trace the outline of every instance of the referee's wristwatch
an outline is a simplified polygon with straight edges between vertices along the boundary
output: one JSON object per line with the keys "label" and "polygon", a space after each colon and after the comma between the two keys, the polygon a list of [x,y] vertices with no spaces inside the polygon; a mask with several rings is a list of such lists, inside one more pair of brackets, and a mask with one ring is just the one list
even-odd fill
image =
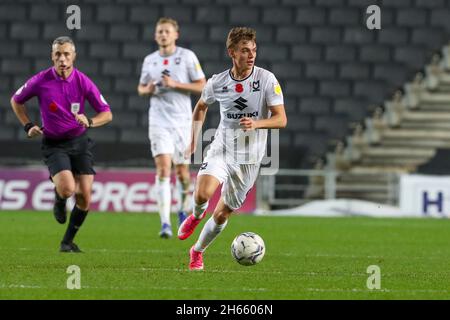
{"label": "referee's wristwatch", "polygon": [[24,130],[28,136],[29,129],[30,130],[33,126],[34,128],[35,124],[31,122],[29,122],[24,125]]}
{"label": "referee's wristwatch", "polygon": [[93,120],[90,118],[88,118],[88,128],[91,128],[93,125]]}

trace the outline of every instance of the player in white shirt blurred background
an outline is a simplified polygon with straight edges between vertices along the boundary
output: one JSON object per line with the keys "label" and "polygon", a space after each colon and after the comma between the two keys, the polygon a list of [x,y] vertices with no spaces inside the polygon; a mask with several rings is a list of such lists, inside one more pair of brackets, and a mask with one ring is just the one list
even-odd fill
{"label": "player in white shirt blurred background", "polygon": [[139,96],[150,96],[149,121],[149,135],[152,155],[155,161],[157,173],[156,181],[157,193],[157,200],[161,222],[161,230],[159,234],[161,238],[170,238],[172,234],[170,215],[171,207],[171,197],[170,178],[172,163],[174,163],[177,177],[177,188],[179,192],[180,203],[178,215],[180,225],[186,217],[186,212],[191,210],[191,203],[189,199],[190,181],[189,166],[190,158],[185,155],[185,150],[189,147],[191,131],[192,117],[191,93],[200,95],[205,84],[206,80],[198,59],[192,51],[175,45],[179,35],[179,27],[177,22],[170,18],[160,18],[156,24],[155,39],[159,47],[157,51],[145,57],[142,68],[138,90]]}

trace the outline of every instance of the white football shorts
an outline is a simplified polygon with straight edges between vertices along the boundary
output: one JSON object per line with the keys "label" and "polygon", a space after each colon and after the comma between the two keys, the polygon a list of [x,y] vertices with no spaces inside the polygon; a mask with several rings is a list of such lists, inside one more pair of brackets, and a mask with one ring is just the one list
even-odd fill
{"label": "white football shorts", "polygon": [[248,193],[254,184],[258,176],[260,167],[260,163],[250,164],[225,163],[225,157],[206,157],[199,170],[198,175],[211,175],[218,179],[222,185],[221,194],[224,200],[224,202],[230,209],[235,210],[239,209],[244,202]]}
{"label": "white football shorts", "polygon": [[151,150],[153,158],[162,154],[170,154],[172,157],[173,164],[190,164],[190,157],[185,158],[184,154],[190,144],[191,128],[192,127],[188,126],[173,128],[158,127],[150,126],[149,129],[149,137],[151,146]]}

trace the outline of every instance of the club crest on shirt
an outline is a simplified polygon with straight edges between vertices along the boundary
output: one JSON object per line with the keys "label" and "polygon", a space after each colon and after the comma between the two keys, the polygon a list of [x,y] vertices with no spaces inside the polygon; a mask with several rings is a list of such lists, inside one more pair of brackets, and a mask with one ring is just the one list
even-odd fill
{"label": "club crest on shirt", "polygon": [[181,58],[180,57],[176,57],[175,60],[175,64],[178,65],[180,64],[181,60]]}
{"label": "club crest on shirt", "polygon": [[252,84],[252,92],[255,92],[260,91],[260,82],[259,80],[257,81],[253,81]]}
{"label": "club crest on shirt", "polygon": [[78,114],[78,113],[80,109],[80,103],[71,103],[71,113],[74,114]]}

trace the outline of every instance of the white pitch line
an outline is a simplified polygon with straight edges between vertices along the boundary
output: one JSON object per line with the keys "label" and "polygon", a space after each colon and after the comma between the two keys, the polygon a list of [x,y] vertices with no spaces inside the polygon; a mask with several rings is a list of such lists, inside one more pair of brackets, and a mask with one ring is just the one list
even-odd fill
{"label": "white pitch line", "polygon": [[[282,271],[272,270],[258,270],[250,269],[236,270],[214,269],[206,269],[204,273],[238,274],[246,274],[254,276],[257,275],[278,275],[302,277],[367,277],[367,273],[363,272],[349,273],[336,271],[336,272],[329,271],[317,272],[301,272],[294,270],[286,270]],[[188,268],[161,268],[143,267],[139,268],[127,267],[110,267],[109,269],[132,272],[138,271],[151,272],[163,272],[186,273],[193,274]],[[425,275],[428,273],[399,272],[391,272],[382,274],[385,276],[393,276],[400,274],[403,276],[410,276]],[[16,265],[13,268],[18,269],[22,268],[26,269],[30,266]],[[441,272],[436,275],[448,274],[450,271],[448,272]]]}
{"label": "white pitch line", "polygon": [[[320,257],[329,258],[333,258],[356,259],[381,259],[388,260],[392,259],[419,260],[446,260],[441,256],[408,256],[376,256],[372,255],[364,256],[366,255],[336,254],[326,254],[318,253],[316,254],[311,254],[303,255],[303,257],[311,257],[322,258]],[[450,255],[444,258],[450,259]]]}
{"label": "white pitch line", "polygon": [[[297,275],[310,276],[323,276],[324,274],[313,272],[308,272],[286,271],[263,271],[257,270],[259,271],[251,270],[235,270],[213,269],[205,269],[204,273],[231,273],[252,274],[250,275],[259,274],[267,274],[288,275],[292,275],[299,276]],[[143,267],[139,270],[146,271],[157,271],[180,272],[191,273],[193,272],[187,269],[169,268],[151,268]],[[360,276],[366,275],[364,272],[359,274],[349,274],[347,275],[355,276],[362,275]],[[331,273],[326,273],[327,276]]]}
{"label": "white pitch line", "polygon": [[[119,287],[97,286],[83,286],[82,284],[81,289],[106,290],[110,290],[127,291],[148,289],[149,290],[158,290],[177,291],[181,290],[186,291],[216,291],[221,292],[225,291],[230,292],[251,292],[258,291],[256,292],[270,291],[266,288],[230,288],[198,287],[169,287],[159,286],[137,287]],[[63,286],[59,287],[39,286],[35,285],[13,284],[0,284],[0,289],[65,289],[69,290]]]}
{"label": "white pitch line", "polygon": [[[389,260],[393,259],[418,260],[441,260],[445,261],[446,259],[450,260],[450,256],[408,256],[393,256],[365,255],[340,254],[328,253],[302,254],[288,253],[271,253],[270,255],[273,257],[281,256],[285,257],[312,258],[332,258],[355,259],[380,259]],[[141,253],[157,254],[161,253],[168,254],[180,254],[180,251],[172,251],[156,249],[117,249],[95,248],[91,248],[86,251],[86,253],[132,253],[143,254]],[[0,247],[0,251],[12,251],[16,250],[21,251],[37,251],[54,252],[58,253],[57,249],[43,248],[24,248],[24,247],[15,249],[13,248],[4,248]],[[213,255],[224,256],[228,256],[228,253],[222,253],[212,252]]]}
{"label": "white pitch line", "polygon": [[10,285],[4,284],[0,284],[0,289],[17,289],[15,288],[24,289],[43,289],[44,287],[33,285],[14,284],[8,284]]}
{"label": "white pitch line", "polygon": [[[227,288],[219,287],[221,288],[209,287],[179,287],[159,286],[137,287],[126,287],[90,286],[83,286],[82,284],[81,289],[102,290],[131,291],[139,290],[139,291],[144,289],[148,290],[179,291],[202,291],[233,292],[278,292],[282,293],[289,292],[300,292],[304,291],[309,292],[339,292],[346,293],[346,292],[363,293],[439,293],[449,294],[450,290],[428,289],[389,289],[385,288],[377,290],[373,290],[357,288],[310,288],[312,287],[292,289],[288,288],[279,289],[257,288]],[[0,284],[0,289],[67,289],[64,287],[55,287],[19,284]]]}
{"label": "white pitch line", "polygon": [[179,252],[163,250],[155,249],[112,249],[100,248],[94,249],[96,248],[92,249],[89,249],[89,252],[99,252],[106,253],[110,252],[121,253],[166,253],[164,254],[171,253],[177,253]]}
{"label": "white pitch line", "polygon": [[[115,253],[166,253],[164,254],[171,253],[178,253],[180,252],[173,251],[154,249],[116,249],[96,248],[91,248],[93,249],[88,249],[87,253],[93,252],[108,253],[108,252]],[[18,248],[4,248],[0,247],[1,252],[2,251],[35,251],[54,252],[58,253],[58,249],[56,248],[24,248],[26,247]]]}
{"label": "white pitch line", "polygon": [[207,291],[230,292],[266,292],[271,290],[264,288],[226,288],[220,287],[222,288],[206,287],[183,287],[151,286],[143,288],[133,287],[108,287],[86,286],[82,286],[82,289],[86,288],[89,289],[106,290],[104,289],[111,290],[120,290],[118,291],[125,290],[129,291],[136,290],[141,290],[145,289],[159,291],[157,290],[176,291]]}
{"label": "white pitch line", "polygon": [[[253,275],[260,274],[276,275],[295,276],[365,276],[366,273],[339,273],[323,272],[324,273],[316,272],[300,272],[293,270],[287,271],[265,270],[259,270],[257,271],[253,269],[243,270],[235,270],[213,269],[206,269],[203,273],[209,273],[234,274],[232,273],[241,274],[249,274]],[[111,269],[118,269],[122,271],[133,271],[156,272],[163,272],[186,273],[193,273],[187,268],[161,268],[143,267],[139,268],[125,267],[116,267],[118,268],[111,267]],[[18,269],[23,268],[27,269],[30,266],[19,265],[15,265],[14,268]],[[35,269],[37,267],[32,267]]]}
{"label": "white pitch line", "polygon": [[450,293],[450,291],[444,289],[440,290],[432,289],[375,289],[373,290],[356,288],[346,289],[335,288],[335,289],[313,288],[304,288],[303,290],[309,291],[324,292],[364,292],[371,293],[384,292],[401,293],[399,292],[410,293]]}

